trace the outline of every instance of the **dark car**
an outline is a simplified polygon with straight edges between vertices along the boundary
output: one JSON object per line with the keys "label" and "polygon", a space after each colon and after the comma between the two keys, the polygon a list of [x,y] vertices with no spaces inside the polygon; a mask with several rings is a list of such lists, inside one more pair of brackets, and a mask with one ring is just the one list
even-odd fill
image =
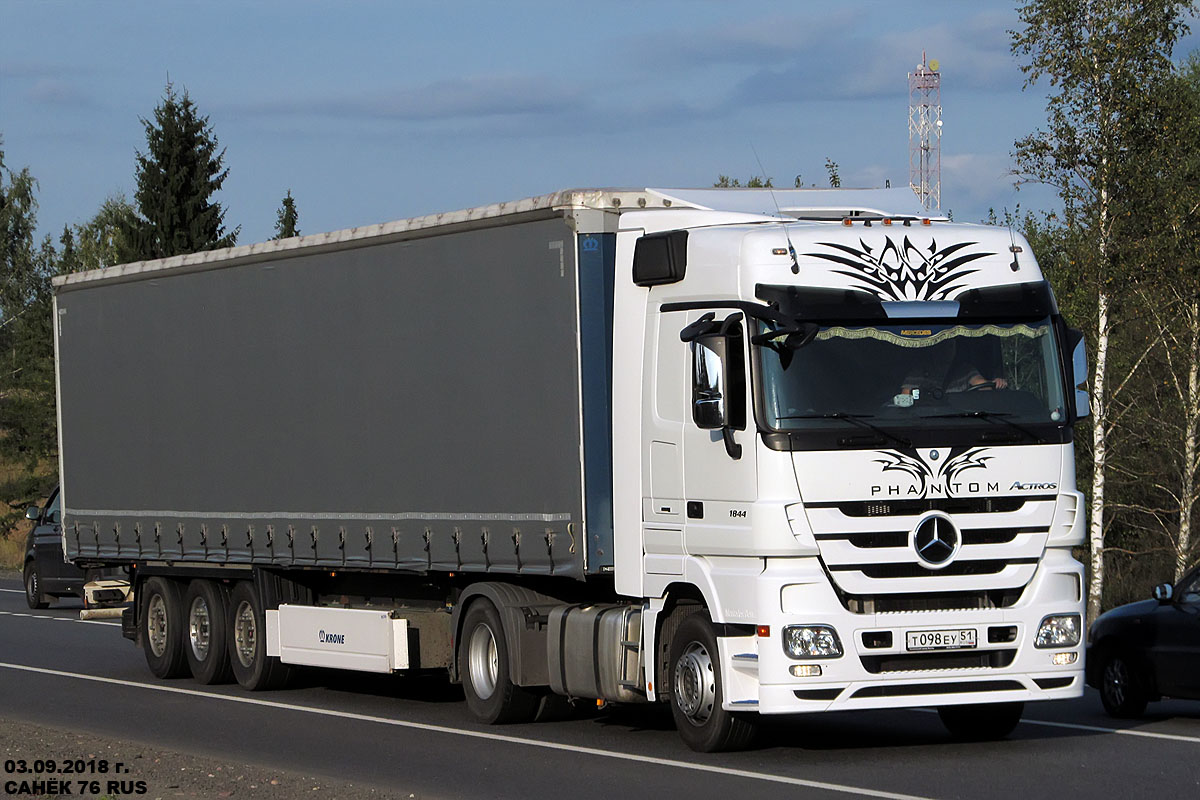
{"label": "dark car", "polygon": [[1200,700],[1200,567],[1190,572],[1175,585],[1163,584],[1155,587],[1152,599],[1120,606],[1100,616],[1092,626],[1087,659],[1087,683],[1098,689],[1105,709],[1115,717],[1135,717],[1143,712],[1148,702],[1165,696]]}
{"label": "dark car", "polygon": [[61,535],[60,491],[56,487],[44,508],[30,507],[27,512],[26,517],[34,521],[34,525],[27,538],[24,568],[24,583],[27,602],[30,608],[46,608],[49,604],[49,598],[83,595],[83,588],[88,578],[88,572],[64,560]]}

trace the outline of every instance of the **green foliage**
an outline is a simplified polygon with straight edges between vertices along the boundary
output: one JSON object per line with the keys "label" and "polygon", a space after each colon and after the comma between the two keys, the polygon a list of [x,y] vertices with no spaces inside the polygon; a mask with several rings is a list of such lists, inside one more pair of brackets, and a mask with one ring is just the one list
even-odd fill
{"label": "green foliage", "polygon": [[738,179],[721,174],[713,185],[716,188],[773,188],[772,178],[754,175],[750,177],[744,184]]}
{"label": "green foliage", "polygon": [[230,246],[235,243],[240,227],[226,234],[224,227],[224,210],[212,197],[221,187],[229,172],[223,166],[225,150],[221,150],[207,117],[200,116],[186,90],[180,96],[168,82],[161,102],[154,110],[152,120],[141,119],[146,134],[147,151],[137,153],[135,201],[139,215],[135,224],[122,228],[126,242],[132,245],[132,254],[141,259],[152,259]]}
{"label": "green foliage", "polygon": [[0,285],[0,467],[0,498],[8,502],[8,510],[0,509],[0,528],[7,529],[20,515],[20,511],[43,490],[43,464],[54,457],[56,449],[54,394],[55,388],[51,326],[52,298],[50,280],[57,268],[57,257],[49,236],[39,244],[35,242],[37,203],[35,197],[36,183],[27,168],[15,173],[4,166],[4,154],[0,150],[0,266],[6,279]]}
{"label": "green foliage", "polygon": [[298,220],[298,214],[294,200],[289,189],[281,202],[281,206],[277,212],[277,220],[275,226],[276,234],[272,239],[279,240],[299,236],[300,232],[297,226]]}
{"label": "green foliage", "polygon": [[840,188],[842,184],[839,171],[839,164],[828,157],[825,160],[825,167],[828,174],[830,187],[833,188]]}

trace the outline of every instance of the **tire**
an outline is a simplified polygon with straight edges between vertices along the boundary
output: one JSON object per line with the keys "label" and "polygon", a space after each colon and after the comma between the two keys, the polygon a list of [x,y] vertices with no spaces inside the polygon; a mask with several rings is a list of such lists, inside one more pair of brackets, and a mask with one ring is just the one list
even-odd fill
{"label": "tire", "polygon": [[202,684],[209,685],[230,682],[232,675],[228,646],[227,630],[229,613],[228,591],[221,585],[211,580],[198,579],[191,581],[184,598],[184,616],[185,654],[190,672],[195,680]]}
{"label": "tire", "polygon": [[49,603],[41,589],[40,575],[35,562],[30,560],[25,566],[23,576],[26,602],[30,609],[48,609]]}
{"label": "tire", "polygon": [[690,748],[699,752],[714,752],[746,749],[752,742],[756,732],[755,722],[749,717],[722,709],[723,689],[719,666],[717,640],[707,613],[697,612],[686,618],[676,631],[670,645],[671,687],[670,705],[677,729],[681,737]]}
{"label": "tire", "polygon": [[139,637],[151,672],[157,677],[166,679],[182,677],[189,674],[184,649],[183,589],[178,581],[156,576],[146,579],[139,592]]}
{"label": "tire", "polygon": [[1099,689],[1102,703],[1107,713],[1115,718],[1137,718],[1145,711],[1149,698],[1145,676],[1127,655],[1114,650],[1105,655],[1099,667],[1100,682]]}
{"label": "tire", "polygon": [[539,693],[511,682],[508,647],[499,613],[491,602],[481,599],[470,605],[464,616],[458,651],[458,666],[468,707],[477,719],[488,724],[501,724],[533,721],[542,701]]}
{"label": "tire", "polygon": [[991,741],[1005,738],[1013,731],[1021,719],[1024,703],[1020,702],[980,704],[945,706],[938,708],[939,717],[951,735],[958,739],[968,741]]}
{"label": "tire", "polygon": [[235,679],[244,688],[251,691],[264,691],[283,688],[290,678],[291,669],[276,657],[268,656],[266,650],[266,636],[265,611],[258,593],[250,581],[238,581],[231,592],[228,605],[227,644],[230,665]]}

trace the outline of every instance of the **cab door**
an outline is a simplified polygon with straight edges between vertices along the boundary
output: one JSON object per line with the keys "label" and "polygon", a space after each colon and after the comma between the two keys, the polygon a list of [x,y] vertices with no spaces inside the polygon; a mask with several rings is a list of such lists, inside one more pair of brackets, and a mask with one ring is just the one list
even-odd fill
{"label": "cab door", "polygon": [[1156,643],[1151,656],[1156,665],[1160,691],[1171,696],[1200,698],[1200,569],[1184,578],[1176,588],[1172,602],[1160,606],[1156,611],[1153,622],[1156,629]]}
{"label": "cab door", "polygon": [[[716,308],[706,334],[683,343],[676,333],[680,357],[688,366],[688,379],[684,388],[687,413],[682,428],[684,511],[684,545],[688,555],[754,555],[750,531],[752,506],[757,494],[755,434],[751,402],[748,336],[742,313]],[[706,312],[688,312],[688,326],[700,325]],[[723,425],[714,428],[716,406],[723,405]]]}

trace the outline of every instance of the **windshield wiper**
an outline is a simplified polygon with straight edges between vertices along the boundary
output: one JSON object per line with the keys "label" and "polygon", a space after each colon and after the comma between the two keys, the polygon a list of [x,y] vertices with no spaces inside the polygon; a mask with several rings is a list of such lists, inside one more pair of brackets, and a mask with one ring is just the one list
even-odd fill
{"label": "windshield wiper", "polygon": [[863,428],[870,430],[891,440],[906,448],[912,448],[912,442],[881,427],[865,421],[864,417],[873,416],[860,414],[854,415],[843,412],[834,412],[822,414],[792,415],[776,417],[780,420],[809,419],[834,419],[843,420]]}
{"label": "windshield wiper", "polygon": [[924,419],[955,418],[973,418],[984,419],[990,422],[1001,423],[1010,427],[1040,444],[1044,444],[1046,440],[1029,429],[1009,419],[1013,414],[1006,412],[999,412],[976,410],[933,415],[920,415]]}

